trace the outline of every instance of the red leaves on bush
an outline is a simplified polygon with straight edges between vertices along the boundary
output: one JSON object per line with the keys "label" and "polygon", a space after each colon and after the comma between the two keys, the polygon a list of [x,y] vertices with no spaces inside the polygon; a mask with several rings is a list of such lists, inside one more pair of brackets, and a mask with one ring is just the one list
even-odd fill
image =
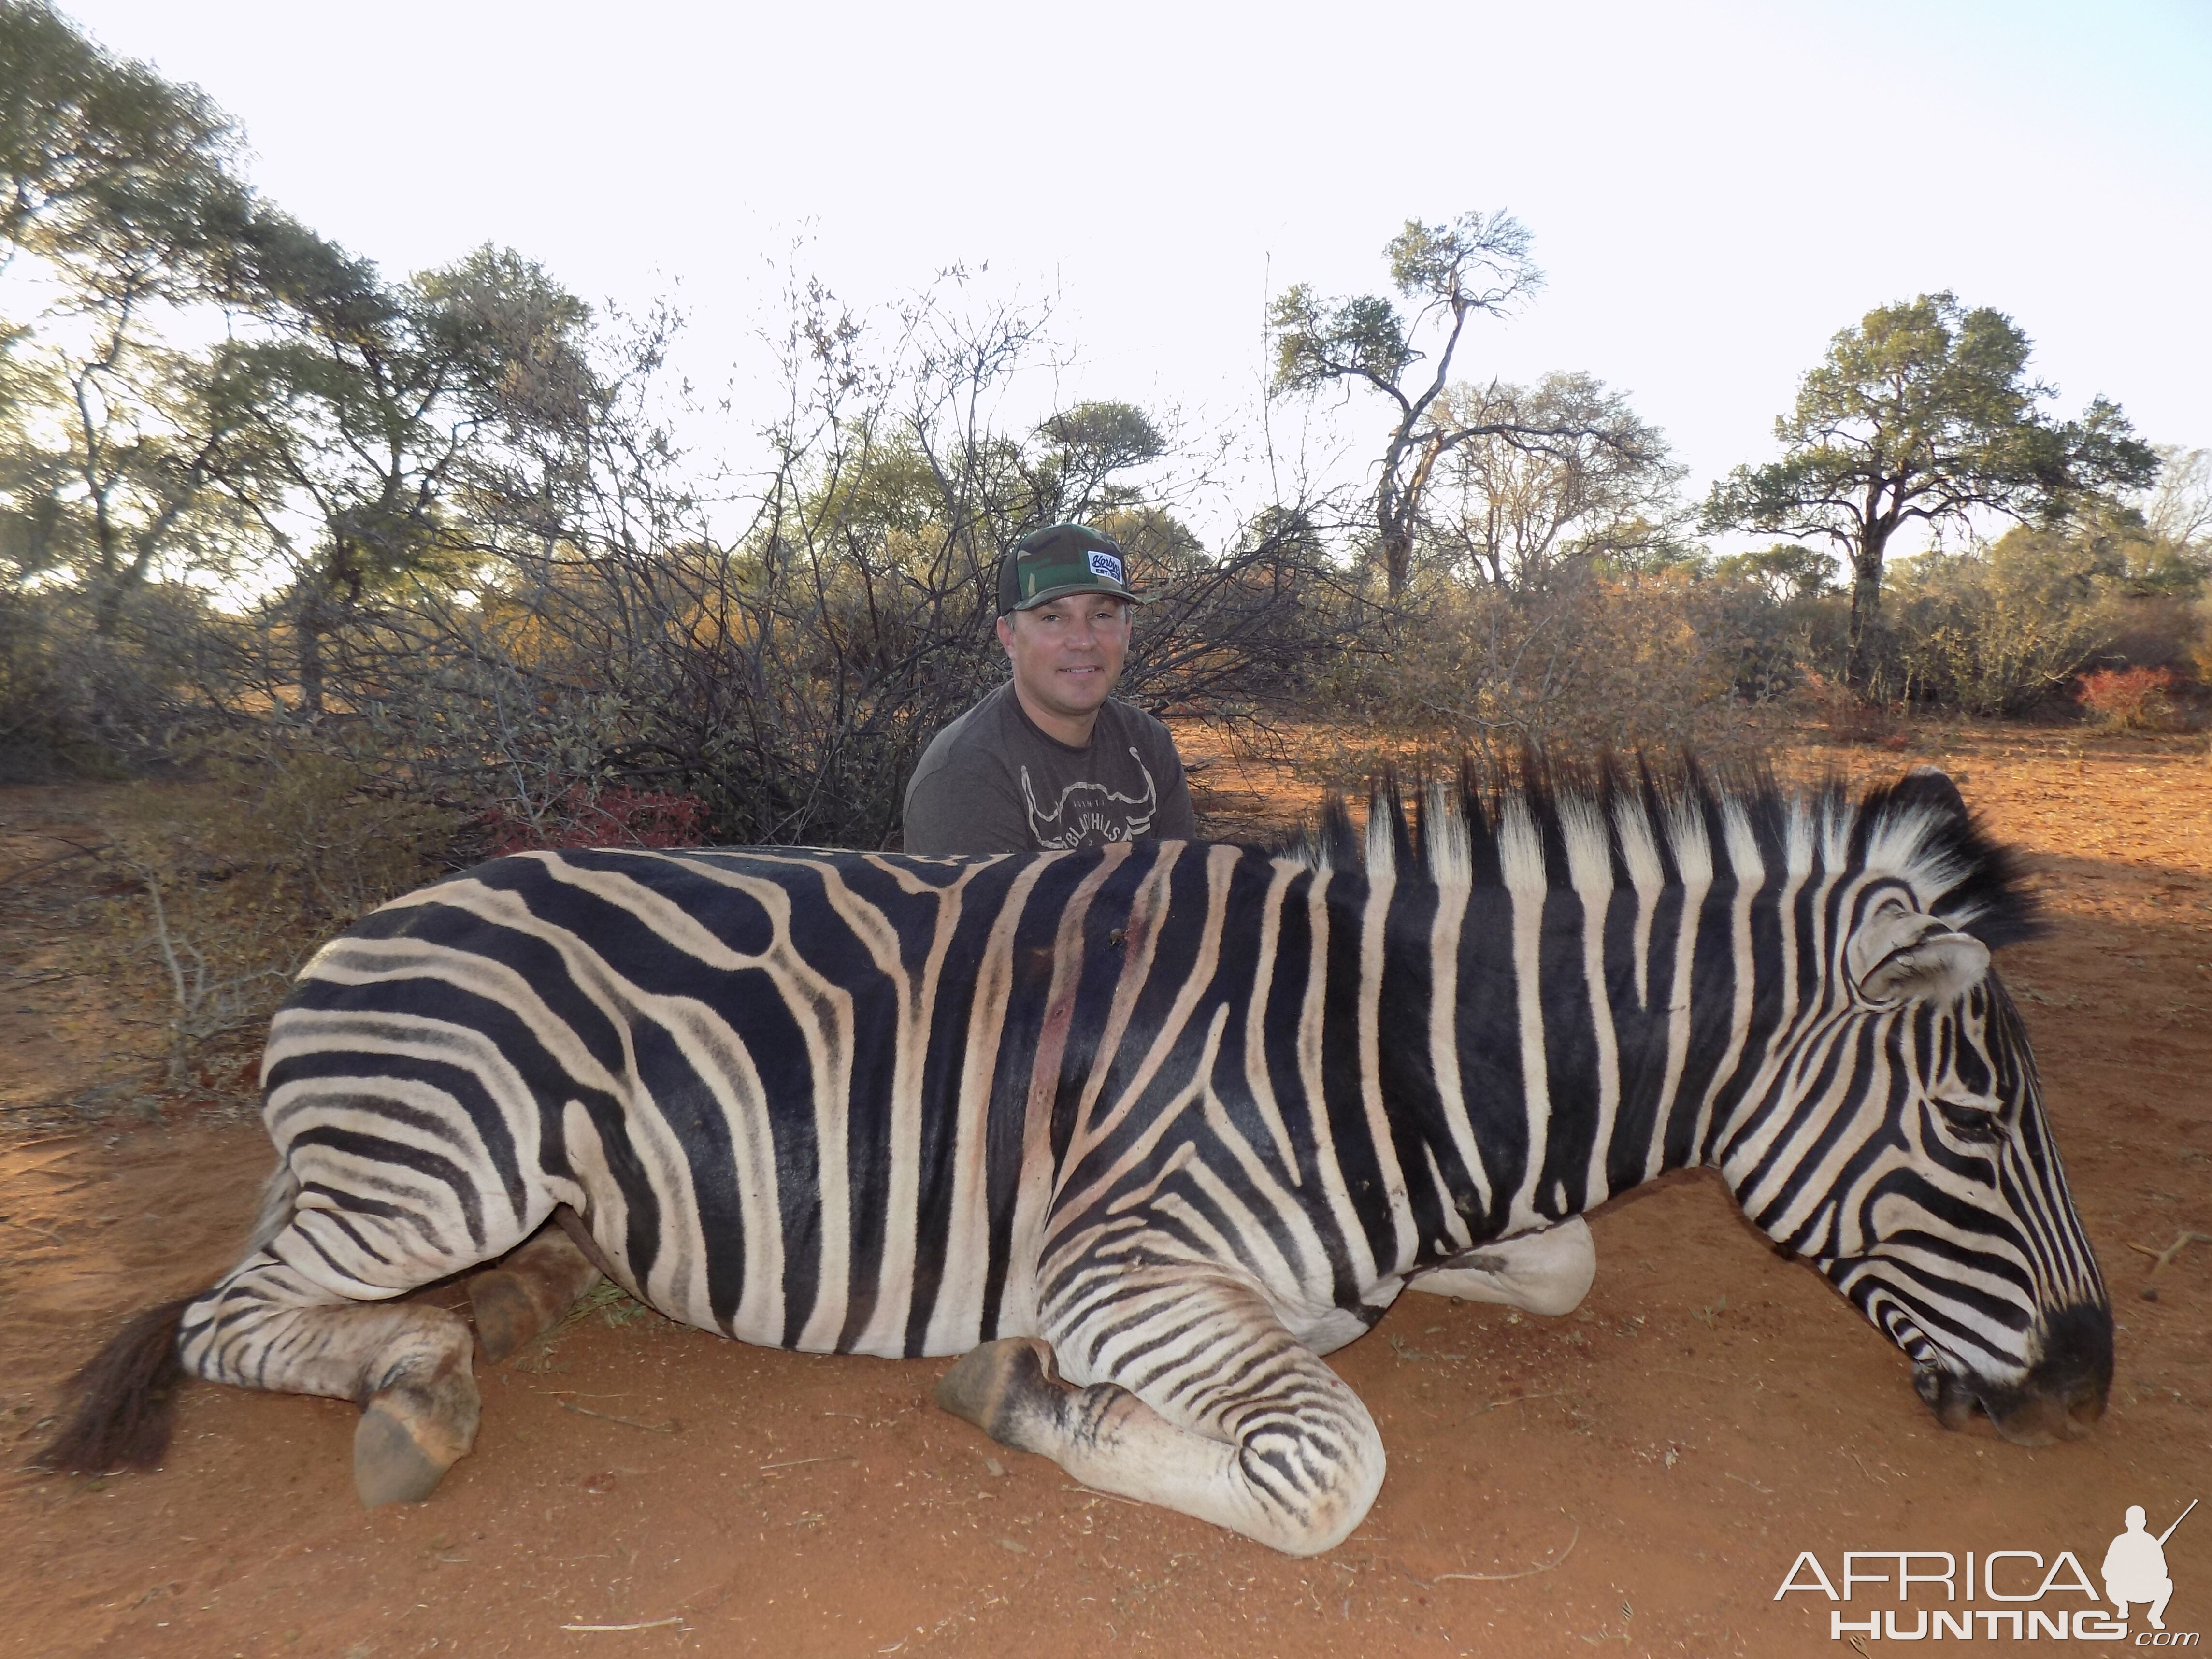
{"label": "red leaves on bush", "polygon": [[693,797],[676,793],[615,787],[595,791],[581,782],[571,786],[533,820],[511,803],[488,811],[483,820],[491,836],[490,854],[496,857],[528,850],[616,846],[659,848],[699,846],[707,816],[707,805]]}
{"label": "red leaves on bush", "polygon": [[2075,698],[2098,723],[2122,729],[2147,729],[2162,724],[2171,713],[2170,691],[2176,683],[2175,676],[2166,668],[2136,667],[2094,672],[2081,678]]}

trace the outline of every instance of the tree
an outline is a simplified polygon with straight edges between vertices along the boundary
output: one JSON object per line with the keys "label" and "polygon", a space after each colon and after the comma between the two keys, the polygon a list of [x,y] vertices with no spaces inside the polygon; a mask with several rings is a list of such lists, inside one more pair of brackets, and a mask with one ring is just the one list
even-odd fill
{"label": "tree", "polygon": [[1836,590],[1836,562],[1830,554],[1797,544],[1784,542],[1763,549],[1724,556],[1713,562],[1714,574],[1758,585],[1777,603],[1818,599]]}
{"label": "tree", "polygon": [[[1276,347],[1273,386],[1277,392],[1311,394],[1332,385],[1357,382],[1384,395],[1396,412],[1380,462],[1372,503],[1376,555],[1392,599],[1402,595],[1410,576],[1423,507],[1440,463],[1459,447],[1484,439],[1564,459],[1581,442],[1612,446],[1619,434],[1577,419],[1535,417],[1498,408],[1495,399],[1480,396],[1446,400],[1453,362],[1468,321],[1476,314],[1506,315],[1541,284],[1542,275],[1529,257],[1529,233],[1507,212],[1470,213],[1447,225],[1409,221],[1384,249],[1392,282],[1412,313],[1378,295],[1323,300],[1304,283],[1293,286],[1272,302],[1268,320]],[[1433,342],[1433,355],[1416,343],[1425,337]],[[1424,362],[1433,363],[1424,376],[1413,372]]]}
{"label": "tree", "polygon": [[[1681,509],[1676,492],[1685,470],[1669,460],[1663,435],[1636,416],[1623,396],[1587,374],[1550,374],[1533,389],[1494,383],[1487,388],[1454,386],[1437,401],[1436,426],[1474,434],[1449,450],[1425,514],[1420,538],[1426,555],[1446,562],[1455,572],[1494,586],[1530,589],[1544,586],[1561,568],[1601,559],[1615,566],[1639,568],[1666,561],[1676,552]],[[1562,434],[1539,445],[1522,435],[1532,430]]]}
{"label": "tree", "polygon": [[1804,378],[1792,411],[1775,422],[1784,457],[1758,467],[1739,466],[1713,487],[1703,510],[1705,526],[1826,538],[1847,557],[1852,579],[1848,679],[1863,691],[1873,682],[1885,555],[1894,535],[1908,522],[1965,526],[1981,511],[2053,522],[2147,483],[2158,470],[2157,456],[2136,439],[2119,409],[2100,396],[2075,422],[2049,421],[2037,408],[2054,390],[2027,375],[2031,342],[2008,316],[1987,307],[1967,310],[1948,291],[1876,309],[1835,337],[1822,363]]}
{"label": "tree", "polygon": [[250,195],[234,174],[240,143],[228,119],[195,88],[171,84],[145,65],[112,58],[44,3],[0,0],[0,237],[58,268],[76,289],[97,290],[118,299],[195,289],[212,274],[226,230],[250,211]]}
{"label": "tree", "polygon": [[2146,499],[2142,510],[2146,532],[2192,562],[2212,568],[2212,450],[2161,446],[2156,450],[2160,464],[2155,490]]}
{"label": "tree", "polygon": [[262,273],[288,324],[283,334],[232,344],[221,354],[217,396],[240,430],[217,462],[233,499],[255,518],[289,580],[300,706],[310,717],[324,712],[325,645],[373,594],[409,578],[463,567],[471,547],[447,514],[481,430],[494,427],[509,447],[527,443],[531,429],[566,419],[562,377],[589,313],[532,262],[485,247],[453,268],[387,286],[371,264],[307,235],[262,247]]}
{"label": "tree", "polygon": [[196,89],[171,83],[144,65],[112,58],[46,5],[0,0],[0,232],[9,254],[27,253],[62,295],[37,331],[15,330],[7,344],[18,361],[4,420],[7,537],[46,566],[73,569],[90,591],[96,632],[113,634],[125,602],[161,563],[198,555],[222,534],[225,509],[210,499],[218,455],[235,434],[235,410],[215,393],[207,356],[167,344],[168,324],[194,306],[254,308],[265,303],[267,250],[313,240],[259,202],[238,175],[240,143],[228,118]]}

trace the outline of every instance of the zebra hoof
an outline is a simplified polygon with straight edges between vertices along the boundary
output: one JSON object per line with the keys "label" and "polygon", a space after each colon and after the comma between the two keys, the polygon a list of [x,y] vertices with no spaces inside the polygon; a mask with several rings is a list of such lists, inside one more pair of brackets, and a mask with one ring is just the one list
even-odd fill
{"label": "zebra hoof", "polygon": [[434,1492],[447,1471],[471,1447],[480,1413],[479,1397],[471,1377],[450,1374],[428,1385],[398,1387],[374,1396],[364,1411],[355,1435],[354,1470],[357,1494],[364,1508],[389,1503],[424,1501]]}
{"label": "zebra hoof", "polygon": [[473,1277],[467,1290],[478,1338],[489,1363],[500,1363],[533,1338],[554,1328],[600,1277],[599,1270],[558,1227],[548,1226],[508,1256],[501,1266]]}
{"label": "zebra hoof", "polygon": [[939,1382],[933,1397],[940,1408],[972,1424],[1001,1443],[1014,1444],[1009,1435],[1021,1407],[1054,1389],[1058,1382],[1048,1344],[1036,1338],[1008,1338],[981,1345],[962,1358]]}
{"label": "zebra hoof", "polygon": [[477,1335],[488,1363],[499,1364],[548,1327],[548,1321],[527,1286],[513,1273],[497,1269],[478,1275],[469,1282],[468,1293]]}

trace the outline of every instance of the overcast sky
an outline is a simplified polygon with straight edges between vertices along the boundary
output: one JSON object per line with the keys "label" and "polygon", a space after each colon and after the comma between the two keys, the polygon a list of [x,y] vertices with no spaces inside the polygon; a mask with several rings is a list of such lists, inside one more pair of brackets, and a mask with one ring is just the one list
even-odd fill
{"label": "overcast sky", "polygon": [[1248,420],[1259,398],[1265,295],[1297,279],[1333,292],[1382,289],[1381,246],[1405,219],[1506,207],[1529,226],[1550,284],[1523,317],[1480,325],[1462,361],[1479,378],[1582,368],[1629,392],[1692,470],[1691,487],[1772,450],[1771,422],[1831,336],[1875,305],[1942,288],[2014,316],[2069,412],[2101,392],[2153,442],[2212,446],[2212,7],[2202,3],[1486,5],[1214,4],[835,6],[394,0],[345,7],[241,0],[63,0],[106,46],[201,86],[245,127],[262,189],[307,222],[398,273],[448,261],[489,239],[538,258],[585,298],[678,295],[692,319],[684,364],[703,383],[757,384],[789,252],[852,302],[890,302],[952,262],[989,265],[989,283],[1057,300],[1057,336],[1074,357],[1057,391],[1176,408],[1200,426]]}

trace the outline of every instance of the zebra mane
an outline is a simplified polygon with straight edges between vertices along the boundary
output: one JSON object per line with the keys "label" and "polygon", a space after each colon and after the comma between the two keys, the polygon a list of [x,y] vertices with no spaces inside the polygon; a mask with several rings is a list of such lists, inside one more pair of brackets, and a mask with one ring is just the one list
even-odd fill
{"label": "zebra mane", "polygon": [[1645,886],[1728,868],[1747,854],[1770,872],[1805,866],[1878,868],[1909,882],[1923,908],[1995,949],[2044,931],[2016,855],[1993,838],[1945,773],[1928,767],[1857,791],[1838,776],[1803,787],[1781,784],[1763,765],[1710,770],[1688,759],[1658,763],[1639,755],[1628,763],[1609,754],[1587,767],[1528,755],[1507,769],[1482,769],[1464,758],[1455,783],[1382,774],[1371,784],[1364,826],[1356,824],[1341,794],[1326,796],[1317,819],[1275,851],[1314,870],[1360,871],[1370,878],[1450,889],[1487,884],[1528,890]]}

